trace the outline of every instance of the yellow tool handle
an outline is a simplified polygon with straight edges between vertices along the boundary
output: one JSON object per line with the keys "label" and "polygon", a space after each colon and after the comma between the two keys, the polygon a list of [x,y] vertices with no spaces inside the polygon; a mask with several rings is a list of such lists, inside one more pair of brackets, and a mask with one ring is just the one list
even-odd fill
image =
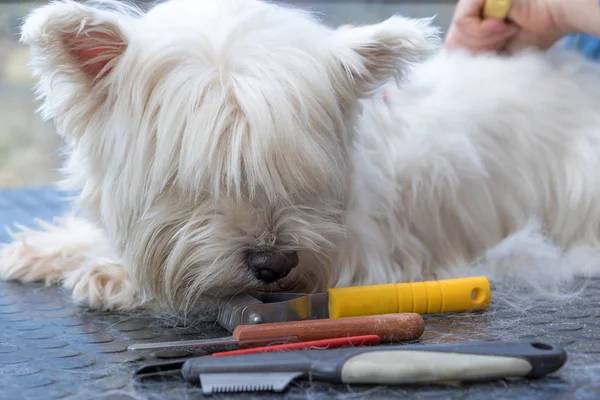
{"label": "yellow tool handle", "polygon": [[457,279],[397,284],[390,284],[329,289],[329,318],[335,318],[400,313],[411,313],[426,314],[469,311],[486,309],[489,305],[491,298],[491,291],[488,279],[484,277],[473,277]]}
{"label": "yellow tool handle", "polygon": [[486,0],[483,10],[483,17],[487,19],[491,18],[504,19],[506,18],[510,10],[511,6],[511,0]]}

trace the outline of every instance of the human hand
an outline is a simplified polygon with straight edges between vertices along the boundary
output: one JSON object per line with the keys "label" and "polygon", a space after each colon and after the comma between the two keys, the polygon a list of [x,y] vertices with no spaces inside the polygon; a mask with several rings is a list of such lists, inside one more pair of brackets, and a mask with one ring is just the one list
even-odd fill
{"label": "human hand", "polygon": [[462,48],[475,54],[483,52],[512,51],[527,47],[548,48],[568,32],[561,25],[561,0],[512,0],[512,5],[506,20],[492,19],[484,19],[481,14],[486,0],[460,0],[455,11],[451,25],[445,40],[446,47],[450,49]]}

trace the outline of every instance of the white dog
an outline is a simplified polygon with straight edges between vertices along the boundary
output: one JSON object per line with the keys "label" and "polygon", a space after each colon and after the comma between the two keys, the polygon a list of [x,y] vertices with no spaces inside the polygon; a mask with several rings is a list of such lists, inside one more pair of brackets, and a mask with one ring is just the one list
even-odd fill
{"label": "white dog", "polygon": [[0,276],[10,280],[61,282],[77,300],[95,308],[129,310],[145,306],[178,311],[188,310],[201,298],[234,293],[245,289],[319,291],[330,287],[460,277],[485,271],[492,277],[518,279],[545,288],[578,272],[595,273],[600,245],[600,72],[580,59],[557,59],[529,52],[507,58],[442,52],[437,30],[428,21],[394,17],[378,24],[345,30],[328,29],[307,13],[256,0],[170,0],[145,13],[114,0],[86,4],[60,0],[33,11],[22,28],[22,41],[30,47],[44,118],[53,120],[66,143],[65,189],[79,191],[72,212],[56,224],[18,232],[0,255]]}

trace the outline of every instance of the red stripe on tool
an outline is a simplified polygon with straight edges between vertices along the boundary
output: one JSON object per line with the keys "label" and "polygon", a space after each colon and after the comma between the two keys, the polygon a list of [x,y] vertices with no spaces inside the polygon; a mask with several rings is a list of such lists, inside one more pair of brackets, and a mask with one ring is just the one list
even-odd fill
{"label": "red stripe on tool", "polygon": [[212,353],[212,356],[221,356],[240,355],[267,352],[288,351],[292,350],[315,349],[329,349],[347,346],[353,346],[378,345],[381,339],[378,335],[364,335],[362,336],[347,337],[310,341],[293,343],[287,344],[267,346],[252,348],[229,351],[218,352]]}

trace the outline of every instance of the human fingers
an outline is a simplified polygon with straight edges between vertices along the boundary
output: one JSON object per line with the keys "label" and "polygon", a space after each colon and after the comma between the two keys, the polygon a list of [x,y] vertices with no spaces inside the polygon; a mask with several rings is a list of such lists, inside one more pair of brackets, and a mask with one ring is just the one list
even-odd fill
{"label": "human fingers", "polygon": [[484,27],[483,30],[479,27],[467,30],[454,29],[446,39],[446,47],[451,49],[462,48],[476,54],[483,52],[489,52],[499,50],[503,48],[507,42],[513,38],[519,32],[519,28],[513,25],[505,24],[498,27],[493,27],[488,30]]}
{"label": "human fingers", "polygon": [[478,42],[483,46],[488,46],[497,47],[499,43],[504,42],[515,37],[521,30],[519,27],[513,24],[495,20],[489,20],[482,23],[479,29],[479,33]]}

